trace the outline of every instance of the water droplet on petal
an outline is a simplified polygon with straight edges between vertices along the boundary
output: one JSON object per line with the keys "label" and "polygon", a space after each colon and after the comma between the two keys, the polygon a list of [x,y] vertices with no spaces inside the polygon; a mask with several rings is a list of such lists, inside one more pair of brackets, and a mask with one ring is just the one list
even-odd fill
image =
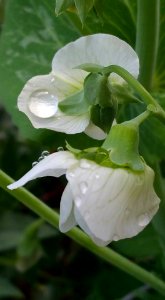
{"label": "water droplet on petal", "polygon": [[45,158],[42,156],[41,155],[38,159],[38,163],[39,162]]}
{"label": "water droplet on petal", "polygon": [[142,227],[147,225],[150,221],[149,217],[146,213],[141,215],[138,217],[138,225]]}
{"label": "water droplet on petal", "polygon": [[51,79],[51,82],[54,82],[55,80],[55,78],[53,76]]}
{"label": "water droplet on petal", "polygon": [[42,155],[44,157],[49,155],[50,154],[49,151],[45,150],[41,153],[41,157]]}
{"label": "water droplet on petal", "polygon": [[100,175],[96,173],[95,176],[96,179],[99,179],[100,177]]}
{"label": "water droplet on petal", "polygon": [[58,107],[58,104],[57,97],[54,95],[45,90],[41,91],[38,91],[31,94],[29,105],[29,110],[36,116],[42,118],[49,118],[55,115],[57,111]]}
{"label": "water droplet on petal", "polygon": [[118,241],[120,239],[118,235],[114,235],[113,238],[114,241]]}
{"label": "water droplet on petal", "polygon": [[63,151],[64,151],[64,148],[60,146],[60,147],[57,148],[57,150],[58,152]]}
{"label": "water droplet on petal", "polygon": [[80,167],[86,169],[90,168],[91,166],[89,162],[85,160],[81,159],[83,160],[80,160]]}
{"label": "water droplet on petal", "polygon": [[80,190],[82,194],[85,194],[87,192],[88,188],[88,184],[85,182],[81,182],[80,185]]}
{"label": "water droplet on petal", "polygon": [[73,178],[74,176],[75,178],[75,174],[72,172],[68,172],[68,176]]}
{"label": "water droplet on petal", "polygon": [[39,163],[36,161],[32,163],[32,167],[33,167]]}
{"label": "water droplet on petal", "polygon": [[76,197],[75,200],[75,205],[79,208],[80,207],[82,203],[82,199],[80,197]]}

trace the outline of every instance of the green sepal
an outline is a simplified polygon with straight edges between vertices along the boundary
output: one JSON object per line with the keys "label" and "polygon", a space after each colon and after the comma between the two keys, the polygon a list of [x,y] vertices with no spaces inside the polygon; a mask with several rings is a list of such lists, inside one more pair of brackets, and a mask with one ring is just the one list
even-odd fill
{"label": "green sepal", "polygon": [[98,104],[91,107],[91,116],[90,118],[93,123],[97,126],[101,128],[104,132],[108,133],[111,127],[115,117],[116,113],[116,109],[113,108],[115,107],[107,107],[103,108]]}
{"label": "green sepal", "polygon": [[95,147],[89,148],[82,150],[76,149],[71,146],[70,146],[67,142],[66,147],[71,153],[73,153],[78,160],[82,159],[86,159],[94,162],[102,166],[111,167],[115,168],[116,166],[110,161],[109,157],[109,153],[106,149],[99,147]]}
{"label": "green sepal", "polygon": [[91,73],[101,73],[101,72],[104,67],[100,65],[96,64],[88,63],[84,63],[86,64],[77,65],[79,66],[74,67],[74,69],[78,69]]}
{"label": "green sepal", "polygon": [[139,133],[138,126],[134,123],[130,121],[119,124],[115,125],[111,128],[111,129],[110,133],[106,139],[102,146],[110,152],[109,156],[111,161],[118,166],[123,167],[128,167],[133,170],[136,171],[143,171],[144,169],[144,163],[138,152],[139,138]]}
{"label": "green sepal", "polygon": [[60,102],[58,106],[60,110],[64,113],[68,115],[80,115],[84,113],[87,113],[89,110],[90,105],[86,100],[84,96],[84,92],[83,90],[79,92],[74,94],[71,96],[66,98]]}
{"label": "green sepal", "polygon": [[74,148],[66,141],[66,145],[67,151],[68,149],[71,153],[76,154],[80,153],[81,151],[81,150]]}
{"label": "green sepal", "polygon": [[98,73],[91,73],[85,78],[84,83],[84,96],[91,105],[95,105],[98,104],[102,107],[111,107],[114,105],[111,91],[111,87],[108,81],[108,77]]}
{"label": "green sepal", "polygon": [[55,13],[58,15],[62,13],[66,10],[74,5],[74,0],[56,0]]}

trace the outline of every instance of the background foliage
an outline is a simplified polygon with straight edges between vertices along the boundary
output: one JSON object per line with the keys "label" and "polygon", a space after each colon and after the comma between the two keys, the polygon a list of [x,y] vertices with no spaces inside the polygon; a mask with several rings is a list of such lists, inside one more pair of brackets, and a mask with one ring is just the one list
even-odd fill
{"label": "background foliage", "polygon": [[[121,38],[134,47],[136,38],[136,23],[137,5],[135,0],[108,0],[96,1],[84,12],[79,8],[80,19],[74,5],[80,1],[67,1],[72,2],[62,14],[55,16],[55,4],[53,0],[0,0],[0,21],[1,27],[0,52],[0,167],[16,179],[26,172],[31,166],[32,161],[37,160],[43,150],[56,151],[58,146],[64,146],[65,134],[33,129],[26,117],[18,111],[16,104],[18,95],[26,81],[34,75],[48,73],[51,69],[51,63],[54,53],[65,44],[83,35],[100,32],[113,34]],[[63,300],[68,299],[102,300],[107,299],[118,300],[141,299],[161,300],[163,298],[146,285],[143,285],[136,280],[115,268],[107,265],[54,229],[39,221],[36,216],[5,193],[0,190],[0,299],[16,299]],[[165,271],[165,246],[164,219],[162,215],[164,206],[152,223],[140,234],[132,239],[112,243],[110,247],[163,278]],[[164,175],[165,130],[158,120],[154,119],[145,123],[141,131],[141,142],[140,149],[141,153],[150,164],[155,165],[161,162],[161,171]],[[65,185],[65,179],[45,178],[28,184],[28,188],[50,206],[58,210],[60,198]],[[154,80],[154,93],[159,102],[165,106],[164,96],[165,68],[164,50],[165,44],[164,28],[165,24],[165,3],[161,0],[161,18],[160,41],[157,65]],[[73,147],[82,148],[98,144],[83,134],[78,134],[74,136],[67,136],[67,140]],[[137,114],[141,108],[136,103],[120,111],[120,119],[128,119]]]}

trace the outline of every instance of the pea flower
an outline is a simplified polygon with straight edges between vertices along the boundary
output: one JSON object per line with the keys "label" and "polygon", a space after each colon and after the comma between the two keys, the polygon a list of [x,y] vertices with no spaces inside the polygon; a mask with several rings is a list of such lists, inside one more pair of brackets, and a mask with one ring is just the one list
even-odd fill
{"label": "pea flower", "polygon": [[[74,68],[83,64],[96,64],[105,67],[113,64],[118,65],[124,68],[137,78],[139,70],[139,61],[136,53],[127,43],[114,36],[106,34],[95,34],[79,38],[75,41],[68,44],[59,50],[55,55],[52,62],[52,70],[49,74],[36,76],[29,80],[24,87],[18,98],[18,106],[19,110],[26,114],[35,128],[44,128],[66,133],[69,134],[73,134],[85,131],[85,133],[94,138],[99,139],[105,139],[105,133],[97,126],[90,121],[90,110],[88,107],[85,112],[77,111],[75,115],[66,114],[60,110],[59,103],[68,97],[75,95],[75,98],[83,89],[84,80],[89,73],[83,70]],[[111,76],[111,82],[116,82],[120,84],[124,82],[119,76],[112,74]]]}
{"label": "pea flower", "polygon": [[128,168],[113,168],[108,166],[104,166],[94,161],[83,158],[78,159],[75,155],[69,151],[62,151],[50,155],[46,157],[35,166],[18,181],[8,186],[9,189],[15,189],[25,184],[29,181],[36,178],[46,176],[51,176],[58,177],[66,173],[68,183],[63,193],[60,206],[60,218],[59,227],[62,232],[66,232],[78,224],[92,239],[98,246],[104,246],[114,241],[135,236],[147,225],[158,210],[160,200],[156,194],[153,187],[154,173],[152,169],[144,163],[144,170],[140,172],[135,172]]}

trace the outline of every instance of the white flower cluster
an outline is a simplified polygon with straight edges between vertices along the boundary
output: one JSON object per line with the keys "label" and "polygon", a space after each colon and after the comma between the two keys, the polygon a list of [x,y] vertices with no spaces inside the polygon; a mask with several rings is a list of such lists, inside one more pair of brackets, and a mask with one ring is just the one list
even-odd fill
{"label": "white flower cluster", "polygon": [[[132,237],[139,233],[151,220],[157,211],[159,206],[160,201],[153,188],[154,174],[153,170],[144,163],[144,170],[140,172],[136,172],[128,168],[104,166],[94,161],[83,158],[78,159],[74,154],[69,151],[62,151],[50,155],[46,157],[36,165],[18,181],[7,187],[10,189],[15,189],[25,184],[29,181],[36,178],[46,176],[53,176],[58,177],[65,174],[68,182],[62,196],[60,208],[60,222],[59,227],[62,232],[66,232],[76,225],[78,225],[90,236],[97,245],[104,246],[113,241]],[[84,80],[88,73],[73,68],[81,64],[90,63],[104,66],[115,65],[121,66],[127,70],[134,76],[138,77],[139,65],[138,58],[135,52],[128,44],[116,37],[104,34],[97,34],[83,37],[67,45],[57,52],[53,60],[51,73],[47,75],[37,76],[28,81],[20,95],[18,101],[18,108],[25,113],[36,128],[45,128],[68,133],[76,133],[84,131],[89,135],[95,138],[101,139],[105,137],[104,132],[90,121],[90,115],[89,111],[83,114],[73,116],[67,115],[60,111],[58,104],[60,102],[68,96],[82,90]],[[122,83],[122,80],[114,74],[111,74],[111,81]]]}

